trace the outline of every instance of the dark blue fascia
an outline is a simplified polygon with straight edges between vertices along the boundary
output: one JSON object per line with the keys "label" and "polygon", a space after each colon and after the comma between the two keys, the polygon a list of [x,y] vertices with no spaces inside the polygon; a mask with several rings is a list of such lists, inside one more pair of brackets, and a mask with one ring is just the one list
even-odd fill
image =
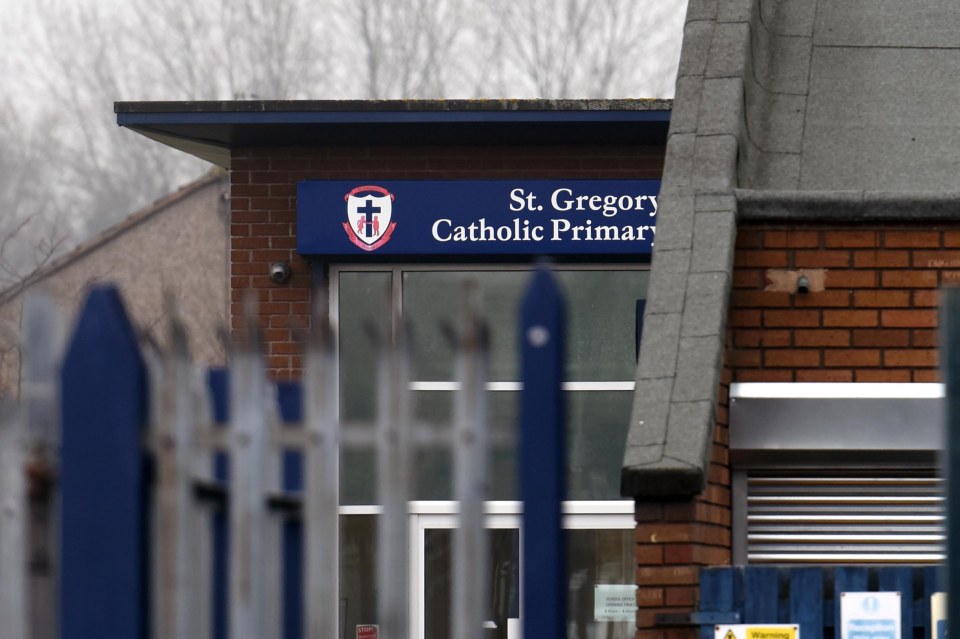
{"label": "dark blue fascia", "polygon": [[207,125],[310,124],[423,124],[486,123],[536,123],[551,124],[574,123],[655,122],[669,122],[670,110],[627,110],[605,111],[596,110],[574,111],[512,111],[392,111],[340,112],[222,112],[117,112],[117,124],[122,126]]}

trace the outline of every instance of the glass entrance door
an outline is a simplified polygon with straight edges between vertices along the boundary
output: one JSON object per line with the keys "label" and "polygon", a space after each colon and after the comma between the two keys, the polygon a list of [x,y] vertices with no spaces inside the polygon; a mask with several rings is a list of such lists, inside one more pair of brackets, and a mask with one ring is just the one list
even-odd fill
{"label": "glass entrance door", "polygon": [[[420,595],[417,602],[411,601],[411,616],[414,626],[411,636],[426,639],[451,639],[453,540],[457,517],[448,514],[440,515],[415,515],[413,546],[411,550],[413,578],[412,590]],[[488,537],[488,564],[485,577],[490,588],[486,594],[485,639],[516,639],[507,631],[513,627],[509,620],[520,621],[520,535],[518,518],[514,515],[491,515],[487,517]]]}
{"label": "glass entrance door", "polygon": [[[567,639],[631,639],[634,635],[635,618],[629,607],[620,605],[624,597],[634,598],[633,546],[634,542],[632,507],[621,507],[622,513],[600,512],[603,507],[596,503],[566,502],[564,522],[567,547]],[[439,512],[454,505],[435,502],[429,505],[421,501],[419,506],[430,513],[411,515],[411,637],[418,639],[451,639],[452,542],[456,520],[456,514]],[[487,601],[489,613],[485,625],[485,639],[518,639],[522,609],[520,586],[523,567],[520,529],[521,517],[517,502],[492,502],[488,505],[489,557],[486,575],[489,586]]]}

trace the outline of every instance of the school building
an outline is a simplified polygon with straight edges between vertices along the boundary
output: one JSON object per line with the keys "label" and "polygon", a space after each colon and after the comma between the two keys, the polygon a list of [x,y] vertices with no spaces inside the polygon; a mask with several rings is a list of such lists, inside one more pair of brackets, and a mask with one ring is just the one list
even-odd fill
{"label": "school building", "polygon": [[[567,294],[570,321],[567,376],[570,637],[691,637],[702,566],[732,564],[935,564],[943,559],[937,454],[942,445],[937,339],[938,288],[960,280],[956,84],[942,81],[957,67],[959,13],[947,7],[907,13],[894,2],[690,0],[675,100],[252,102],[117,103],[118,124],[230,169],[230,289],[235,330],[243,291],[256,289],[274,377],[295,379],[303,368],[293,331],[307,325],[314,292],[323,290],[337,337],[342,419],[370,417],[372,354],[365,325],[388,331],[397,310],[412,321],[420,353],[414,363],[419,415],[426,420],[448,416],[452,359],[437,326],[457,316],[458,288],[468,278],[479,283],[493,335],[491,409],[495,423],[509,423],[516,413],[515,309],[526,276],[539,256],[549,256]],[[453,508],[443,460],[427,459],[411,515],[421,567],[414,637],[440,637]],[[370,547],[376,500],[362,466],[344,463],[342,590],[358,603],[346,615],[371,614]],[[511,448],[494,452],[490,500],[495,575],[491,626],[516,615],[517,509]],[[597,602],[635,587],[637,611],[598,613]]]}

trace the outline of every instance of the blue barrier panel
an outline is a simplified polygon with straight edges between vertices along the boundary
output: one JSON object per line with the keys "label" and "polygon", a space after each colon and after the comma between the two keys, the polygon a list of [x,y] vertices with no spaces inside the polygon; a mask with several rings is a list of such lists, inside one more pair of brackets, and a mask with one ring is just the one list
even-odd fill
{"label": "blue barrier panel", "polygon": [[835,570],[834,577],[834,639],[842,639],[841,592],[862,592],[868,590],[868,572],[866,567],[840,567]]}
{"label": "blue barrier panel", "polygon": [[799,625],[801,639],[824,639],[824,582],[822,568],[797,568],[790,571],[789,576],[790,598],[788,623],[795,623]]}
{"label": "blue barrier panel", "polygon": [[[741,581],[741,571],[732,567],[720,567],[702,571],[700,581],[700,610],[709,612],[726,613],[740,613],[742,618],[742,597],[737,601],[737,595],[741,593],[743,589],[739,585]],[[714,624],[703,624],[700,629],[700,639],[714,639]]]}
{"label": "blue barrier panel", "polygon": [[[211,578],[212,586],[212,639],[227,639],[227,633],[229,548],[228,543],[228,517],[225,505],[216,509],[212,519],[212,534],[213,538]],[[214,421],[220,427],[225,427],[229,419],[229,372],[225,369],[210,369],[207,379]],[[226,484],[229,479],[229,460],[227,455],[223,452],[214,454],[213,463],[213,479]]]}
{"label": "blue barrier panel", "polygon": [[913,622],[913,587],[912,570],[908,567],[884,567],[879,570],[878,590],[886,592],[900,592],[901,614],[901,635],[902,639],[908,639],[912,636]]}
{"label": "blue barrier panel", "polygon": [[742,611],[741,622],[756,625],[768,623],[786,623],[800,625],[800,639],[823,639],[840,636],[842,629],[839,607],[842,592],[874,591],[901,593],[901,638],[906,639],[930,639],[930,595],[938,591],[939,568],[935,566],[881,566],[787,567],[748,566],[744,567],[710,567],[701,570],[699,607],[700,639],[713,639],[715,623],[727,623],[728,613]]}
{"label": "blue barrier panel", "polygon": [[744,576],[744,612],[743,623],[758,624],[775,622],[779,621],[778,608],[778,576],[776,568],[763,567],[746,570]]}
{"label": "blue barrier panel", "polygon": [[[283,639],[298,639],[303,636],[303,566],[304,562],[303,543],[303,526],[301,520],[287,518],[283,524],[282,560],[283,564],[282,576],[283,592]],[[282,382],[277,384],[277,398],[283,423],[300,422],[302,418],[302,386],[298,383]],[[281,463],[281,487],[284,492],[300,493],[303,489],[303,455],[299,451],[285,450]]]}
{"label": "blue barrier panel", "polygon": [[[288,519],[283,523],[281,555],[277,558],[282,562],[282,639],[298,639],[303,636],[303,528],[300,520]],[[213,513],[213,639],[227,639],[228,559],[229,555],[227,518],[224,508]],[[217,424],[225,426],[229,419],[229,371],[215,368],[207,374],[214,419]],[[299,422],[302,417],[302,386],[298,383],[277,383],[277,400],[281,418],[284,423]],[[302,456],[299,452],[287,450],[282,455],[280,480],[283,491],[296,493],[302,490]],[[227,484],[229,479],[229,460],[227,454],[219,453],[214,456],[214,479]]]}
{"label": "blue barrier panel", "polygon": [[142,451],[142,433],[147,404],[146,377],[135,334],[114,286],[93,287],[82,310],[62,368],[61,556],[60,623],[62,639],[129,638],[146,637],[149,623],[146,518],[147,513],[145,456]]}
{"label": "blue barrier panel", "polygon": [[523,501],[522,544],[525,567],[522,587],[524,606],[523,637],[542,639],[563,639],[566,635],[566,598],[567,590],[561,509],[565,491],[565,416],[563,391],[565,322],[563,297],[555,278],[548,270],[541,268],[536,272],[523,300],[519,341],[521,345],[523,393],[521,399],[520,440],[520,494]]}

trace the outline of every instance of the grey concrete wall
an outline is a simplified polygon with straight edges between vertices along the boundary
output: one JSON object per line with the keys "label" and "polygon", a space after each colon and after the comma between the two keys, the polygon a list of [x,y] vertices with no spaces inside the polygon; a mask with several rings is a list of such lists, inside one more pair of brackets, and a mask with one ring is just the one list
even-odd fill
{"label": "grey concrete wall", "polygon": [[[228,226],[225,177],[203,179],[186,187],[118,225],[49,266],[33,287],[48,291],[71,324],[89,286],[94,283],[110,281],[119,286],[132,320],[158,343],[165,343],[164,293],[175,296],[186,322],[192,351],[197,361],[211,365],[224,363],[224,351],[217,333],[225,328],[228,308],[227,253]],[[23,295],[21,291],[7,296],[0,304],[0,394],[18,394],[20,354],[17,339]]]}
{"label": "grey concrete wall", "polygon": [[660,200],[660,211],[634,405],[622,476],[624,496],[664,496],[696,493],[705,486],[722,365],[723,341],[737,220],[747,216],[766,220],[811,219],[841,220],[960,217],[957,195],[960,156],[960,1],[941,0],[907,3],[892,0],[689,0]]}
{"label": "grey concrete wall", "polygon": [[741,186],[752,189],[810,190],[955,191],[960,153],[956,152],[960,141],[960,85],[955,81],[960,64],[960,4],[947,0],[906,3],[889,0],[759,0],[751,24],[749,67],[745,75],[747,128],[740,165]]}

